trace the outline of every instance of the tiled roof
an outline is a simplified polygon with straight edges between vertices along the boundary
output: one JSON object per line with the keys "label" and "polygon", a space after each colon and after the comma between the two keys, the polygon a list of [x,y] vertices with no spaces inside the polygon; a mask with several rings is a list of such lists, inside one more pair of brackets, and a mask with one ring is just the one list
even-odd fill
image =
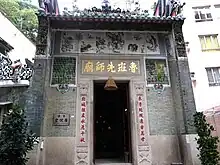
{"label": "tiled roof", "polygon": [[12,51],[10,50],[15,49],[13,47],[2,38],[0,36],[0,44],[1,44],[6,47],[7,51]]}
{"label": "tiled roof", "polygon": [[41,11],[38,13],[38,16],[45,16],[49,17],[49,19],[53,20],[80,21],[88,21],[107,22],[111,21],[122,22],[153,22],[158,23],[167,22],[178,21],[182,21],[186,18],[181,17],[183,16],[179,16],[171,17],[172,16],[166,17],[160,17],[150,16],[148,12],[147,11],[137,12],[121,11],[120,9],[116,10],[112,10],[107,12],[102,11],[101,9],[88,10],[84,9],[86,10],[77,10],[73,12],[64,11],[64,15],[46,14],[45,12]]}

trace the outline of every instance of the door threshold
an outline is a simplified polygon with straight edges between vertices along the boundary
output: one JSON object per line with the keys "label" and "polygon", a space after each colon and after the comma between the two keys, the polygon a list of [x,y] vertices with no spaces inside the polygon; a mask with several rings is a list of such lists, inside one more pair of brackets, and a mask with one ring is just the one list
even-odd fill
{"label": "door threshold", "polygon": [[96,159],[95,161],[95,165],[132,165],[132,163],[126,163],[122,161],[115,159]]}
{"label": "door threshold", "polygon": [[116,163],[112,162],[114,163],[108,162],[110,163],[104,162],[106,163],[95,163],[95,165],[132,165],[132,163]]}
{"label": "door threshold", "polygon": [[95,165],[132,165],[132,163],[95,163]]}

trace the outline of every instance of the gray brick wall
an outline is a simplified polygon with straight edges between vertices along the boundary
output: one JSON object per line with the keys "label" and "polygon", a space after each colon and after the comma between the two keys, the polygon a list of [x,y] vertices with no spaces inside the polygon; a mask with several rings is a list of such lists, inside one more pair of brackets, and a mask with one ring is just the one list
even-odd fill
{"label": "gray brick wall", "polygon": [[[75,136],[76,120],[76,91],[72,88],[66,93],[63,94],[56,90],[58,89],[54,88],[49,87],[49,88],[46,89],[47,97],[47,101],[45,109],[44,126],[44,131],[43,136],[63,137],[70,137]],[[63,113],[68,114],[73,117],[70,117],[70,125],[68,126],[53,126],[53,115],[56,113]]]}
{"label": "gray brick wall", "polygon": [[183,108],[184,117],[186,130],[186,133],[191,134],[191,133],[195,133],[195,129],[193,125],[193,115],[195,114],[196,110],[195,104],[193,91],[192,88],[192,84],[190,76],[188,61],[188,58],[182,58],[178,59],[178,65],[180,76],[181,93]]}
{"label": "gray brick wall", "polygon": [[174,107],[173,109],[172,91],[170,87],[166,87],[164,91],[163,92],[159,94],[152,88],[150,88],[148,87],[146,92],[147,96],[147,104],[148,116],[150,131],[150,135],[171,135],[176,134],[176,121]]}
{"label": "gray brick wall", "polygon": [[26,94],[28,91],[28,87],[22,86],[18,86],[20,87],[8,87],[0,88],[0,102],[7,102],[7,101],[11,102],[15,104],[18,104],[24,108],[26,108]]}
{"label": "gray brick wall", "polygon": [[33,80],[29,88],[30,88],[26,94],[26,113],[27,119],[29,123],[29,128],[34,131],[37,135],[40,135],[41,133],[41,124],[43,119],[44,113],[44,106],[45,98],[44,100],[45,90],[45,80],[46,74],[45,70],[47,65],[47,59],[35,59],[34,68],[35,68],[32,80]]}
{"label": "gray brick wall", "polygon": [[[68,92],[63,94],[62,93],[58,91],[56,87],[51,87],[51,83],[50,85],[51,80],[52,64],[52,59],[50,58],[51,59],[47,59],[47,64],[45,67],[45,71],[46,71],[45,75],[44,84],[45,85],[44,92],[44,96],[45,100],[43,116],[42,121],[42,136],[55,137],[71,137],[75,136],[76,118],[75,119],[76,107],[76,89],[72,88],[70,88]],[[68,114],[73,117],[70,117],[70,125],[68,126],[54,126],[53,123],[53,115],[57,113],[61,113]]]}
{"label": "gray brick wall", "polygon": [[186,133],[184,117],[183,108],[182,102],[180,89],[181,89],[179,81],[179,74],[177,62],[175,59],[176,58],[169,58],[168,62],[169,68],[170,77],[172,93],[173,103],[174,110],[176,117],[177,127],[178,133]]}

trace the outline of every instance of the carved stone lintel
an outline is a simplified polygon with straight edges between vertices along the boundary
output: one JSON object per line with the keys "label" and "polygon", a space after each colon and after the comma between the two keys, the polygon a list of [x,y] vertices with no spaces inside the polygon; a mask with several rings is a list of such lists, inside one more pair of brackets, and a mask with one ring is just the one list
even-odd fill
{"label": "carved stone lintel", "polygon": [[185,43],[182,30],[182,22],[177,22],[173,24],[174,36],[175,44],[176,50],[177,48],[177,53],[178,57],[186,57],[186,50]]}
{"label": "carved stone lintel", "polygon": [[88,161],[89,161],[88,158],[89,160],[88,155],[88,149],[89,151],[88,147],[79,147],[79,145],[76,149],[76,160],[75,158],[76,162],[75,160],[75,165],[88,165],[89,164]]}
{"label": "carved stone lintel", "polygon": [[32,78],[33,70],[33,66],[32,62],[26,59],[26,65],[21,65],[23,64],[19,61],[21,60],[17,60],[13,62],[12,61],[9,57],[8,55],[4,55],[0,53],[0,80],[11,80],[12,82],[17,83],[21,80],[30,80],[31,76]]}

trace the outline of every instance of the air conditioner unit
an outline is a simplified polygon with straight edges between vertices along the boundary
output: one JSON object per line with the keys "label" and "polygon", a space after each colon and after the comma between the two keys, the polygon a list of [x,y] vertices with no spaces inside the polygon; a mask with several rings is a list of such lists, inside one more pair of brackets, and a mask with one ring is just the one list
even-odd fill
{"label": "air conditioner unit", "polygon": [[196,81],[195,72],[190,72],[190,76],[192,81]]}

